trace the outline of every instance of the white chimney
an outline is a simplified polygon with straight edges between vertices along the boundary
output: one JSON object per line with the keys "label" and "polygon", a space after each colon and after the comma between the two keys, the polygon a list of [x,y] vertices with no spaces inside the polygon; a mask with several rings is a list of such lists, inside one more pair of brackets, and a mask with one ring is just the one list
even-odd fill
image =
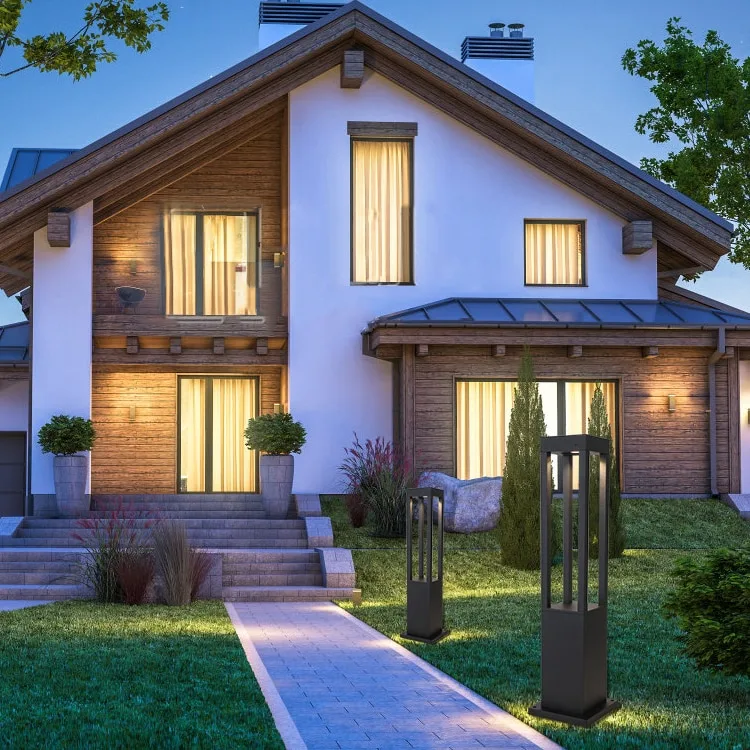
{"label": "white chimney", "polygon": [[[534,38],[524,36],[524,24],[512,23],[507,26],[502,23],[492,23],[490,27],[490,34],[486,37],[466,37],[462,43],[461,60],[468,66],[529,102],[533,103],[535,98],[534,71]],[[507,37],[505,31],[507,27],[508,33]]]}
{"label": "white chimney", "polygon": [[259,7],[259,50],[263,50],[284,38],[338,9],[344,3],[304,2],[297,0],[264,0]]}

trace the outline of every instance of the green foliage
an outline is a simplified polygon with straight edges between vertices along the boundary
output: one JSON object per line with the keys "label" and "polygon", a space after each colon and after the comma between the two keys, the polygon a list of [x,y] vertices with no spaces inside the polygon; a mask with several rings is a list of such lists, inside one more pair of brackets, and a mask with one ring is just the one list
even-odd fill
{"label": "green foliage", "polygon": [[677,562],[674,573],[678,582],[677,587],[666,599],[665,610],[670,617],[676,618],[683,634],[680,638],[688,655],[695,660],[699,668],[735,675],[750,677],[750,549],[742,550],[718,549],[704,559],[684,558]]}
{"label": "green foliage", "polygon": [[[625,533],[620,509],[621,503],[617,459],[612,440],[612,434],[601,384],[596,383],[590,409],[588,424],[588,434],[607,439],[610,447],[609,506],[609,558],[621,557],[626,545]],[[599,541],[598,534],[599,512],[599,458],[592,455],[589,470],[589,554],[592,559],[598,556]]]}
{"label": "green foliage", "polygon": [[265,414],[249,420],[244,434],[247,448],[251,450],[257,450],[270,455],[288,455],[294,453],[299,454],[306,441],[306,431],[300,423],[293,420],[291,414],[285,413],[275,413],[273,414]]}
{"label": "green foliage", "polygon": [[0,71],[0,77],[6,77],[34,67],[42,72],[55,72],[69,75],[76,80],[92,75],[97,69],[98,64],[113,62],[118,56],[109,46],[113,41],[119,41],[141,54],[151,48],[151,34],[164,29],[169,16],[167,3],[159,1],[145,7],[137,7],[134,0],[97,0],[86,6],[80,28],[72,33],[56,31],[28,36],[18,34],[24,10],[31,0],[1,0],[0,5],[0,56],[16,47],[24,62],[12,63],[10,69]]}
{"label": "green foliage", "polygon": [[38,441],[43,453],[52,453],[57,456],[69,456],[92,449],[96,436],[92,421],[81,417],[72,417],[65,415],[57,415],[39,429]]}
{"label": "green foliage", "polygon": [[503,508],[500,521],[500,540],[503,564],[519,569],[538,569],[540,564],[540,442],[546,431],[541,398],[537,383],[534,378],[533,364],[530,352],[526,348],[521,363],[510,419],[502,492]]}
{"label": "green foliage", "polygon": [[750,57],[741,62],[732,56],[730,48],[714,30],[708,32],[702,45],[695,44],[690,31],[675,16],[666,25],[667,35],[662,45],[644,39],[624,53],[622,63],[625,70],[652,83],[651,89],[659,104],[637,118],[635,130],[659,145],[677,141],[683,148],[668,153],[666,159],[644,158],[641,163],[643,169],[728,219],[738,223],[729,259],[750,269],[750,170],[746,167],[750,162]]}

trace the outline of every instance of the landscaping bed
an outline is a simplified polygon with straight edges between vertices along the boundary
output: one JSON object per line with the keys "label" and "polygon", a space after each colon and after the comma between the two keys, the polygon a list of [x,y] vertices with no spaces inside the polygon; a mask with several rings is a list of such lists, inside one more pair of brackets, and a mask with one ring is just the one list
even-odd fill
{"label": "landscaping bed", "polygon": [[[702,672],[680,651],[677,626],[662,614],[663,601],[673,585],[671,573],[676,560],[685,554],[704,555],[703,549],[750,544],[750,526],[716,500],[624,500],[623,507],[629,541],[624,558],[610,562],[609,659],[611,697],[623,702],[623,710],[591,730],[582,730],[530,717],[526,709],[540,698],[539,572],[521,572],[502,566],[495,532],[473,536],[446,535],[445,580],[445,621],[452,634],[438,645],[427,646],[400,639],[405,623],[405,558],[400,540],[375,540],[368,531],[349,528],[345,512],[335,507],[339,500],[327,499],[327,510],[333,518],[335,544],[353,547],[358,586],[363,589],[363,603],[360,607],[344,604],[353,614],[500,706],[530,724],[566,748],[724,748],[733,750],[750,746],[750,679]],[[389,549],[367,549],[381,544]]]}
{"label": "landscaping bed", "polygon": [[100,747],[123,748],[147,747],[170,748],[194,747],[217,748],[244,747],[268,749],[284,748],[270,713],[224,607],[220,602],[202,602],[186,607],[107,605],[89,602],[67,602],[0,614],[0,745],[11,747]]}

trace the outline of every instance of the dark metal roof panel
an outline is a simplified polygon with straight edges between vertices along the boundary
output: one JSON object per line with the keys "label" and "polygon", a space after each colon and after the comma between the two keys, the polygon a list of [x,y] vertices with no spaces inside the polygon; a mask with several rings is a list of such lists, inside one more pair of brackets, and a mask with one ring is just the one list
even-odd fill
{"label": "dark metal roof panel", "polygon": [[74,153],[73,149],[48,149],[13,148],[0,187],[0,193],[42,172],[58,162]]}
{"label": "dark metal roof panel", "polygon": [[277,1],[264,1],[259,4],[259,23],[268,23],[298,25],[304,25],[315,22],[332,12],[338,10],[344,3],[298,2],[281,2]]}
{"label": "dark metal roof panel", "polygon": [[14,363],[19,362],[28,362],[29,358],[30,323],[26,322],[21,322],[3,327],[0,327],[0,364]]}

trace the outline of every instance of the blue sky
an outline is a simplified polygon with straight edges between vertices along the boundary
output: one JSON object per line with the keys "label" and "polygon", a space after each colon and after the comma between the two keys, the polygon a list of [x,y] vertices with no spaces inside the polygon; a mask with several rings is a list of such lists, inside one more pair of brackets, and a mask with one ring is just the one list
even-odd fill
{"label": "blue sky", "polygon": [[[715,28],[732,47],[736,57],[750,57],[750,1],[742,0],[632,0],[626,3],[580,0],[564,3],[552,0],[366,0],[372,8],[449,53],[458,55],[463,36],[484,34],[489,21],[525,22],[527,34],[536,38],[536,105],[635,164],[644,156],[658,154],[657,148],[633,130],[634,118],[654,104],[646,82],[631,77],[620,68],[622,51],[642,38],[663,39],[666,19],[678,14],[701,42],[707,29]],[[26,72],[0,81],[0,172],[4,167],[12,147],[81,147],[256,52],[258,0],[168,0],[173,14],[166,31],[155,37],[152,51],[140,56],[125,49],[116,63],[101,68],[91,79],[76,83],[58,75]],[[749,310],[750,272],[722,260],[717,269],[689,288]],[[33,33],[60,28],[74,30],[86,0],[32,0],[24,17],[24,28]],[[0,324],[22,319],[18,304],[0,294]]]}

